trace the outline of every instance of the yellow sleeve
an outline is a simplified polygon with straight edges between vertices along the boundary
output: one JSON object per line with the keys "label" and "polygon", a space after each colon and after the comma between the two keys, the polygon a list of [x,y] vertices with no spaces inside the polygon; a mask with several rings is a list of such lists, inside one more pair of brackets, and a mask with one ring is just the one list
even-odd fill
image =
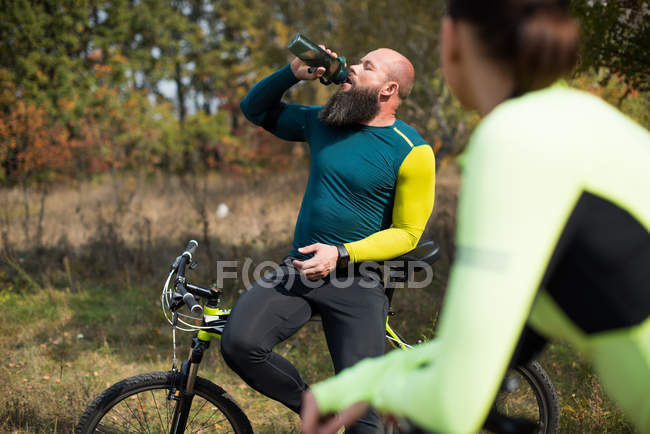
{"label": "yellow sleeve", "polygon": [[378,232],[358,241],[346,243],[345,246],[349,253],[351,262],[376,261],[388,260],[403,254],[415,248],[430,216],[433,209],[435,192],[435,159],[432,148],[427,145],[421,145],[413,148],[402,163],[398,172],[392,218],[392,227]]}

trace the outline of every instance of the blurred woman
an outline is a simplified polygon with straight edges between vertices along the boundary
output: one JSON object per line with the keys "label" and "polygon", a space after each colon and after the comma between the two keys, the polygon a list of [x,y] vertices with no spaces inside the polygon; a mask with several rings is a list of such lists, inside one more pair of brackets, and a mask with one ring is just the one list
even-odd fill
{"label": "blurred woman", "polygon": [[[641,432],[650,432],[650,133],[593,95],[551,84],[572,69],[577,57],[579,28],[568,9],[568,0],[450,0],[442,26],[442,66],[449,87],[465,107],[478,110],[483,116],[462,158],[463,180],[458,212],[457,253],[436,339],[411,351],[399,351],[357,364],[334,378],[314,386],[303,399],[303,424],[305,432],[330,432],[354,419],[369,404],[382,411],[405,416],[423,428],[440,432],[476,432],[482,425],[510,363],[522,363],[540,351],[547,339],[568,341],[592,362],[606,390]],[[318,416],[345,410],[339,416],[325,421]]]}

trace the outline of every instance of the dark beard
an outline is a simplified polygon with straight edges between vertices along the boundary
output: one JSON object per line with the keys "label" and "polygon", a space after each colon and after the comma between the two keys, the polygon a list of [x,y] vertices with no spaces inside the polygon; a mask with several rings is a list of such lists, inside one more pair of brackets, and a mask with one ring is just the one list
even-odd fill
{"label": "dark beard", "polygon": [[318,118],[327,125],[334,128],[347,128],[361,124],[365,124],[374,118],[380,110],[378,99],[378,89],[360,89],[352,88],[347,91],[338,90],[328,101],[319,113]]}

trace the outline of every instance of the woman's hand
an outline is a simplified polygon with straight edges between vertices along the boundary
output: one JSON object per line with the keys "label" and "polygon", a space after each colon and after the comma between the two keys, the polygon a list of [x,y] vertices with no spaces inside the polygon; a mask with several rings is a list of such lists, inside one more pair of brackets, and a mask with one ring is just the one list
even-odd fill
{"label": "woman's hand", "polygon": [[314,394],[307,390],[303,395],[301,415],[302,425],[302,434],[335,434],[340,428],[354,424],[357,420],[368,412],[370,406],[365,402],[359,402],[352,405],[347,408],[340,413],[326,417],[321,416]]}

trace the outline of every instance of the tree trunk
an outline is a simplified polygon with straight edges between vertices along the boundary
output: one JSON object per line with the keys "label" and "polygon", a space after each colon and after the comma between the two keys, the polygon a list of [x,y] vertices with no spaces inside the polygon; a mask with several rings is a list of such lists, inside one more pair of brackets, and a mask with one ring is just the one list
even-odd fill
{"label": "tree trunk", "polygon": [[35,246],[38,251],[43,247],[42,243],[43,233],[43,224],[44,220],[45,204],[46,200],[49,190],[47,184],[42,186],[40,201],[40,206],[38,215],[37,230],[35,238]]}
{"label": "tree trunk", "polygon": [[179,120],[182,126],[184,122],[186,117],[185,96],[185,92],[184,86],[182,82],[182,66],[178,60],[175,64],[175,80],[177,87],[177,96],[179,111]]}
{"label": "tree trunk", "polygon": [[28,246],[31,240],[30,228],[29,227],[30,214],[29,195],[27,185],[25,181],[22,185],[23,195],[23,201],[24,215],[22,221],[23,231],[25,240],[24,241],[24,247]]}

